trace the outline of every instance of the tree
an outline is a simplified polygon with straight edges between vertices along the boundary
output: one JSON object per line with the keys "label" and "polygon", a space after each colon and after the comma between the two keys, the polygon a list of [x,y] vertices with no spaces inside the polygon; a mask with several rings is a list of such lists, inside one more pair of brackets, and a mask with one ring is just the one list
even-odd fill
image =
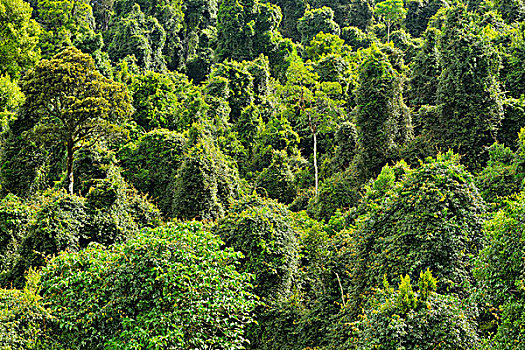
{"label": "tree", "polygon": [[405,8],[402,0],[385,0],[377,4],[374,10],[375,14],[381,17],[382,21],[386,24],[387,30],[387,42],[391,41],[390,40],[390,34],[392,26],[401,23],[405,17],[407,12]]}
{"label": "tree", "polygon": [[277,43],[281,37],[277,32],[282,16],[279,7],[270,3],[264,3],[257,0],[247,0],[243,1],[233,0],[226,0],[221,3],[217,16],[217,47],[216,52],[219,63],[227,58],[238,61],[247,60],[253,60],[262,53],[269,56],[277,49]]}
{"label": "tree", "polygon": [[67,156],[66,172],[68,181],[68,191],[72,195],[74,186],[73,164],[75,152],[86,145],[92,144],[105,135],[109,135],[114,123],[129,115],[131,108],[131,102],[129,94],[124,86],[102,76],[95,68],[93,59],[75,48],[69,48],[54,56],[51,60],[43,60],[21,80],[21,88],[26,96],[26,100],[22,107],[26,113],[36,120],[36,124],[28,136],[41,141],[49,141],[65,145]]}
{"label": "tree", "polygon": [[452,148],[457,152],[465,155],[464,162],[472,168],[481,168],[488,158],[487,149],[495,140],[497,133],[497,128],[503,116],[502,95],[498,79],[500,62],[497,51],[487,34],[476,22],[476,18],[474,14],[467,12],[466,5],[457,5],[444,12],[445,18],[440,39],[440,55],[439,65],[443,69],[438,80],[437,97],[438,113],[437,118],[430,118],[424,121],[432,135],[443,149]]}
{"label": "tree", "polygon": [[322,133],[335,132],[335,127],[338,121],[343,120],[343,111],[342,88],[340,84],[336,82],[318,82],[318,75],[314,73],[312,67],[304,64],[297,56],[290,65],[287,72],[287,76],[288,80],[284,86],[278,88],[277,93],[283,104],[283,111],[289,120],[295,121],[296,126],[306,127],[312,138],[313,144],[313,160],[315,188],[317,196],[319,180],[317,142],[318,135]]}
{"label": "tree", "polygon": [[102,48],[103,44],[103,40],[101,34],[95,33],[95,20],[89,0],[38,0],[37,5],[37,18],[42,25],[44,30],[40,46],[46,58],[48,58],[57,53],[70,46],[74,46],[90,54]]}
{"label": "tree", "polygon": [[35,20],[31,19],[32,13],[32,9],[28,2],[21,0],[0,0],[0,76],[7,74],[16,79],[22,71],[31,67],[34,63],[38,61],[40,53],[37,47],[39,40],[39,36],[41,32],[41,28]]}
{"label": "tree", "polygon": [[356,125],[358,133],[358,164],[363,180],[377,176],[381,169],[388,161],[395,160],[398,156],[399,146],[412,139],[412,128],[410,116],[402,98],[403,76],[393,66],[389,60],[389,57],[374,44],[366,51],[366,55],[359,67],[358,80],[358,87],[356,93],[357,106],[355,111],[356,115]]}
{"label": "tree", "polygon": [[384,274],[397,281],[397,276],[406,274],[415,279],[420,271],[430,268],[441,283],[437,292],[447,294],[456,293],[463,297],[469,293],[469,283],[473,282],[471,256],[477,253],[481,247],[481,231],[485,209],[484,202],[475,186],[473,178],[459,162],[459,157],[449,152],[434,159],[429,158],[419,168],[408,171],[399,181],[395,181],[395,171],[386,165],[369,192],[382,183],[390,183],[385,192],[380,197],[365,203],[364,209],[368,212],[357,220],[357,228],[352,234],[350,248],[343,259],[348,269],[351,300],[355,302],[353,308],[359,307],[373,288],[380,286]]}
{"label": "tree", "polygon": [[334,11],[329,7],[325,7],[314,9],[309,9],[304,13],[303,17],[299,18],[297,25],[298,30],[301,35],[301,43],[306,46],[318,33],[322,32],[327,34],[340,35],[340,27],[334,20]]}
{"label": "tree", "polygon": [[116,62],[132,55],[136,57],[138,66],[146,70],[150,70],[160,72],[164,72],[167,67],[166,57],[162,54],[166,44],[167,36],[166,31],[156,18],[144,13],[139,5],[135,4],[128,12],[123,13],[116,23],[107,33],[108,41],[108,53],[111,59]]}

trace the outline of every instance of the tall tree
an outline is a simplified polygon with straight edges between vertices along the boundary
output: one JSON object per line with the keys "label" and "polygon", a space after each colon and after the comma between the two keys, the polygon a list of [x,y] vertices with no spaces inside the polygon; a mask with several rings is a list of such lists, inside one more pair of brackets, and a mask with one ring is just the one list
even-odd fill
{"label": "tall tree", "polygon": [[67,166],[68,190],[72,195],[74,180],[73,171],[74,153],[82,147],[93,143],[105,135],[109,134],[115,122],[128,115],[131,110],[131,99],[126,88],[122,85],[104,77],[96,70],[93,59],[75,48],[68,48],[49,60],[43,60],[21,80],[21,88],[27,98],[21,109],[35,120],[36,124],[27,135],[41,141],[47,141],[64,145],[67,153]]}
{"label": "tall tree", "polygon": [[385,0],[377,4],[374,11],[382,20],[385,24],[387,28],[387,42],[391,41],[390,40],[390,34],[392,26],[401,23],[405,17],[407,12],[405,8],[402,0]]}
{"label": "tall tree", "polygon": [[456,152],[466,155],[464,159],[465,163],[473,168],[481,165],[487,160],[488,156],[486,147],[494,142],[498,126],[503,116],[502,95],[498,81],[499,73],[499,60],[498,53],[485,32],[476,22],[475,14],[467,12],[467,6],[460,5],[448,9],[445,13],[445,18],[440,39],[440,65],[443,69],[438,81],[437,95],[438,115],[437,120],[428,120],[429,128],[434,138],[438,141],[440,146],[446,149],[452,147]]}
{"label": "tall tree", "polygon": [[410,116],[402,98],[403,77],[393,66],[386,55],[375,44],[366,52],[366,56],[360,66],[358,75],[359,85],[356,92],[357,107],[356,111],[356,125],[358,132],[358,146],[359,168],[364,180],[377,175],[383,166],[388,162],[395,159],[400,145],[411,139],[412,133],[412,126]]}

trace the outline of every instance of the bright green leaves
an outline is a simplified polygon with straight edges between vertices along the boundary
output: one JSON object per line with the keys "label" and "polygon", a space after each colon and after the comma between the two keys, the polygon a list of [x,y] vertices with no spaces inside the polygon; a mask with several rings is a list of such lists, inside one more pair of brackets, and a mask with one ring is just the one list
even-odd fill
{"label": "bright green leaves", "polygon": [[392,26],[399,24],[403,21],[405,17],[407,12],[405,8],[402,0],[386,0],[378,3],[375,7],[374,11],[376,15],[380,17],[382,21],[386,24],[387,28],[387,42],[391,41],[390,40],[390,34]]}
{"label": "bright green leaves", "polygon": [[385,290],[379,290],[357,322],[353,323],[354,337],[349,339],[345,345],[359,350],[370,349],[422,349],[429,350],[437,348],[449,350],[459,349],[464,350],[475,348],[480,343],[473,320],[474,315],[468,305],[453,297],[438,294],[433,291],[437,283],[428,269],[425,273],[421,272],[418,284],[420,289],[415,292],[408,276],[402,278],[397,291],[385,285]]}
{"label": "bright green leaves", "polygon": [[40,57],[40,53],[37,47],[41,31],[41,27],[37,24],[35,20],[31,19],[32,9],[28,2],[21,0],[0,0],[0,76],[7,74],[14,79],[18,78],[20,73],[29,68],[37,62]]}
{"label": "bright green leaves", "polygon": [[222,242],[215,236],[206,231],[200,223],[184,223],[143,231],[125,243],[106,248],[99,245],[92,245],[79,253],[64,253],[52,260],[42,273],[42,292],[49,308],[57,312],[54,322],[55,336],[62,347],[85,349],[159,349],[173,348],[182,349],[211,347],[231,350],[244,349],[246,345],[245,328],[253,322],[252,313],[258,302],[250,290],[251,275],[237,272],[236,267],[241,255],[230,250],[221,249]]}

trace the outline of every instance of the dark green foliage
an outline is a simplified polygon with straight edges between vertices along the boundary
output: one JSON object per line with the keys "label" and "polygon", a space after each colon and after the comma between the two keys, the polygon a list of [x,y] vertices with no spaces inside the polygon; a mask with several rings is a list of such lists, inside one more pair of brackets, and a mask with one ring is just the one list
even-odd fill
{"label": "dark green foliage", "polygon": [[506,61],[502,71],[502,76],[504,79],[505,91],[506,89],[511,97],[518,98],[525,94],[525,24],[521,23],[514,28],[508,31],[508,39],[510,43],[506,51],[507,51]]}
{"label": "dark green foliage", "polygon": [[525,176],[525,170],[523,160],[509,148],[503,145],[495,143],[489,149],[489,160],[486,166],[476,178],[476,183],[482,196],[487,203],[501,203],[504,198],[509,195],[518,193],[523,187],[522,181]]}
{"label": "dark green foliage", "polygon": [[137,64],[146,70],[150,70],[162,72],[166,70],[166,59],[163,55],[163,51],[167,35],[165,30],[156,18],[147,15],[142,12],[140,6],[136,3],[131,11],[127,13],[112,27],[108,33],[108,53],[113,61],[117,62],[123,59],[127,56],[133,55],[137,60]]}
{"label": "dark green foliage", "polygon": [[301,35],[301,43],[306,46],[318,33],[322,32],[326,34],[340,35],[340,27],[334,20],[334,11],[329,7],[325,6],[317,9],[312,9],[305,12],[304,16],[299,19],[297,26],[298,30]]}
{"label": "dark green foliage", "polygon": [[213,220],[223,216],[229,202],[236,197],[239,189],[239,179],[236,169],[232,167],[230,162],[207,135],[197,138],[197,143],[185,153],[175,179],[172,183],[171,194],[173,198],[171,212],[174,217],[185,219]]}
{"label": "dark green foliage", "polygon": [[12,119],[8,126],[8,129],[5,135],[5,142],[0,150],[0,189],[3,194],[12,193],[21,197],[29,197],[39,191],[47,188],[53,184],[53,181],[59,180],[64,164],[64,155],[61,147],[49,147],[45,148],[41,145],[31,141],[26,136],[33,128],[36,121],[28,114],[23,110],[18,113],[17,119]]}
{"label": "dark green foliage", "polygon": [[240,2],[237,0],[224,0],[221,4],[217,16],[217,47],[216,54],[220,62],[226,59],[239,61],[248,60],[253,60],[262,53],[270,56],[277,49],[276,45],[279,40],[277,29],[280,23],[282,16],[280,8],[270,3],[263,3],[256,0],[247,0]]}
{"label": "dark green foliage", "polygon": [[180,167],[186,144],[186,140],[181,134],[164,129],[155,129],[141,136],[137,142],[128,144],[121,152],[120,156],[123,168],[123,176],[140,191],[148,194],[158,205],[164,215],[171,216],[172,205],[171,184],[176,178],[177,169]]}
{"label": "dark green foliage", "polygon": [[[106,248],[95,244],[77,253],[62,253],[51,261],[42,272],[42,293],[50,309],[57,312],[53,324],[53,335],[63,348],[90,349],[202,349],[207,347],[232,350],[243,349],[246,344],[245,327],[254,321],[251,314],[257,303],[253,295],[249,293],[251,276],[236,270],[241,255],[229,249],[221,250],[222,242],[215,236],[205,231],[200,223],[183,223],[143,231],[125,243]],[[68,286],[67,293],[63,293],[64,283]]]}
{"label": "dark green foliage", "polygon": [[283,36],[294,39],[294,41],[300,41],[301,38],[299,33],[297,30],[297,23],[298,19],[302,17],[305,11],[308,7],[308,2],[305,0],[275,0],[275,4],[279,6],[282,12],[282,20],[279,29]]}
{"label": "dark green foliage", "polygon": [[342,23],[340,23],[341,27],[356,27],[363,31],[367,31],[373,20],[373,3],[367,0],[350,0],[346,6],[345,21]]}
{"label": "dark green foliage", "polygon": [[283,205],[271,200],[267,200],[254,196],[249,196],[233,203],[227,215],[217,223],[214,230],[225,242],[229,246],[238,251],[242,252],[245,257],[241,265],[241,270],[255,274],[254,292],[267,303],[288,296],[291,290],[292,284],[298,261],[298,249],[297,242],[288,210]]}
{"label": "dark green foliage", "polygon": [[417,37],[421,36],[427,28],[430,18],[435,15],[440,8],[448,6],[447,3],[441,0],[409,0],[406,4],[407,12],[405,20],[405,25],[406,29],[412,36]]}
{"label": "dark green foliage", "polygon": [[307,212],[315,219],[326,222],[334,215],[337,210],[344,210],[356,205],[359,198],[359,181],[355,169],[351,166],[348,170],[339,172],[321,182],[318,196],[314,196],[309,202]]}
{"label": "dark green foliage", "polygon": [[[453,297],[435,293],[437,280],[432,277],[431,273],[428,269],[425,273],[421,272],[418,284],[419,288],[415,291],[408,276],[402,279],[397,290],[391,289],[385,281],[385,289],[379,290],[371,302],[370,306],[366,308],[359,321],[353,325],[357,330],[354,340],[357,349],[361,350],[368,349],[425,349],[464,350],[478,348],[480,344],[476,329],[472,307]],[[352,340],[345,345],[350,346]]]}
{"label": "dark green foliage", "polygon": [[13,264],[17,259],[17,253],[19,245],[26,234],[27,226],[32,217],[33,209],[16,196],[10,194],[0,200],[0,279],[11,269]]}
{"label": "dark green foliage", "polygon": [[481,29],[476,26],[475,20],[463,4],[446,10],[446,17],[442,31],[440,50],[440,65],[443,69],[438,81],[437,100],[439,107],[437,120],[428,127],[442,148],[452,148],[457,152],[465,155],[463,160],[469,167],[478,168],[484,164],[488,157],[485,147],[492,144],[496,135],[497,128],[503,116],[501,93],[497,79],[498,75],[499,63],[497,52]]}
{"label": "dark green foliage", "polygon": [[74,195],[68,195],[65,191],[61,190],[49,194],[41,199],[41,204],[34,217],[27,229],[27,233],[20,245],[16,262],[7,276],[8,281],[19,287],[24,286],[24,273],[31,267],[39,267],[45,264],[46,256],[65,250],[78,251],[89,239],[90,220],[85,199]]}
{"label": "dark green foliage", "polygon": [[481,229],[485,207],[471,176],[459,162],[459,158],[451,153],[438,155],[436,160],[430,158],[417,169],[410,171],[399,181],[394,183],[394,173],[385,168],[378,178],[389,179],[390,185],[384,195],[368,203],[367,213],[358,220],[356,231],[352,234],[353,248],[348,251],[348,258],[351,300],[362,300],[372,288],[379,286],[383,275],[392,276],[408,274],[412,278],[416,278],[420,271],[430,268],[434,273],[440,282],[439,293],[459,293],[463,295],[468,291],[468,283],[472,281],[470,259],[481,247]]}
{"label": "dark green foliage", "polygon": [[349,46],[355,51],[361,48],[367,48],[371,42],[371,38],[367,34],[357,27],[352,26],[350,27],[346,27],[342,28],[340,37],[345,40],[345,44]]}
{"label": "dark green foliage", "polygon": [[[254,102],[254,79],[248,70],[245,64],[233,61],[227,61],[218,65],[212,73],[210,81],[215,82],[221,81],[220,86],[210,86],[209,89],[214,89],[220,87],[223,91],[225,86],[229,89],[227,95],[222,97],[226,98],[231,109],[230,117],[229,121],[233,124],[235,124],[240,116],[242,110]],[[219,79],[223,78],[227,80]]]}
{"label": "dark green foliage", "polygon": [[424,41],[415,58],[411,70],[411,76],[408,93],[410,105],[417,108],[423,105],[435,105],[436,102],[438,78],[441,72],[439,64],[440,60],[440,54],[437,45],[437,40],[441,32],[434,28],[429,28],[423,35]]}
{"label": "dark green foliage", "polygon": [[498,131],[498,141],[514,150],[519,146],[518,138],[518,134],[523,127],[525,127],[525,101],[523,97],[520,99],[507,99],[503,102],[504,116]]}
{"label": "dark green foliage", "polygon": [[33,271],[29,273],[28,280],[23,289],[0,289],[0,348],[8,350],[25,350],[48,349],[49,342],[48,328],[52,318],[50,311],[45,305],[40,294],[39,275]]}
{"label": "dark green foliage", "polygon": [[270,198],[278,200],[282,203],[289,204],[293,201],[297,194],[297,190],[295,182],[295,178],[291,168],[287,154],[285,151],[274,151],[272,154],[271,164],[257,175],[255,182],[257,192]]}
{"label": "dark green foliage", "polygon": [[494,340],[497,349],[522,349],[525,342],[525,317],[525,289],[523,277],[523,271],[525,271],[525,254],[523,250],[525,227],[523,220],[525,213],[525,197],[523,192],[518,195],[510,198],[504,203],[503,207],[491,220],[487,221],[484,231],[486,236],[486,242],[485,247],[480,253],[476,263],[475,273],[481,289],[481,301],[492,307],[499,309],[501,313],[499,319],[497,333]]}
{"label": "dark green foliage", "polygon": [[520,21],[523,21],[525,18],[525,3],[521,0],[494,0],[494,6],[502,16],[505,21],[509,23]]}
{"label": "dark green foliage", "polygon": [[167,0],[162,2],[143,0],[118,0],[115,4],[115,10],[117,17],[114,24],[106,34],[110,56],[115,55],[116,60],[123,58],[128,55],[135,55],[139,62],[140,67],[149,70],[161,71],[166,68],[172,71],[183,69],[185,59],[183,55],[183,46],[180,38],[177,34],[181,31],[184,15],[182,11],[182,1],[176,0]]}
{"label": "dark green foliage", "polygon": [[359,68],[359,83],[356,93],[357,97],[356,124],[358,135],[358,166],[364,180],[377,175],[382,167],[388,162],[398,157],[398,148],[404,143],[410,140],[412,136],[412,127],[409,113],[402,97],[402,88],[403,76],[394,69],[387,56],[374,44],[366,53],[366,55]]}
{"label": "dark green foliage", "polygon": [[342,171],[348,168],[352,162],[356,153],[356,149],[357,145],[358,137],[356,126],[352,123],[348,122],[344,122],[340,124],[335,134],[335,142],[336,146],[334,155],[332,161],[331,161],[334,171]]}

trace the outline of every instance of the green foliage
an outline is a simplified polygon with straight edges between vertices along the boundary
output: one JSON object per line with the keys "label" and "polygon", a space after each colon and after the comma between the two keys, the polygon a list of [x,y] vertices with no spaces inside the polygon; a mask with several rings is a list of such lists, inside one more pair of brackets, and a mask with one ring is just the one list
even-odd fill
{"label": "green foliage", "polygon": [[317,34],[322,33],[337,35],[340,35],[340,27],[334,20],[334,11],[329,7],[324,6],[320,8],[307,10],[304,14],[298,21],[297,28],[301,36],[301,43],[306,46]]}
{"label": "green foliage", "polygon": [[288,296],[291,290],[292,283],[298,262],[298,250],[297,241],[288,210],[283,205],[271,200],[267,200],[254,196],[249,196],[233,203],[227,215],[216,223],[214,231],[225,241],[226,245],[238,251],[242,252],[245,257],[241,265],[241,270],[255,274],[254,293],[261,297],[267,303]]}
{"label": "green foliage", "polygon": [[22,240],[25,236],[27,232],[27,226],[32,217],[34,209],[29,206],[16,196],[10,194],[0,200],[0,279],[11,269],[13,264],[17,259],[18,248]]}
{"label": "green foliage", "polygon": [[519,144],[518,139],[518,133],[520,132],[521,128],[525,126],[525,100],[523,97],[519,99],[507,99],[503,101],[504,115],[501,125],[498,131],[498,141],[515,150]]}
{"label": "green foliage", "polygon": [[502,99],[499,84],[497,80],[499,65],[497,53],[487,37],[476,24],[464,5],[458,5],[445,12],[445,19],[440,40],[440,65],[443,69],[438,81],[437,100],[438,108],[438,117],[434,120],[429,120],[429,129],[442,148],[453,148],[456,152],[466,155],[463,159],[468,166],[475,169],[481,167],[487,160],[486,146],[492,145],[496,133],[496,129],[503,116]]}
{"label": "green foliage", "polygon": [[[255,183],[256,188],[258,192],[264,194],[270,198],[278,200],[282,203],[287,204],[291,203],[295,198],[297,194],[297,190],[295,182],[295,178],[290,165],[287,155],[285,151],[275,151],[272,155],[272,160],[270,165],[258,174]],[[263,191],[259,191],[259,189],[263,189]]]}
{"label": "green foliage", "polygon": [[116,61],[129,55],[135,55],[141,68],[161,72],[167,68],[172,71],[183,70],[185,61],[183,44],[179,35],[183,25],[184,15],[182,7],[182,1],[178,0],[154,1],[136,0],[118,0],[114,7],[116,15],[115,23],[106,34],[108,45],[108,52]]}
{"label": "green foliage", "polygon": [[406,3],[406,17],[404,23],[407,30],[412,36],[417,37],[424,33],[427,28],[430,18],[435,15],[440,8],[448,6],[447,3],[441,0],[411,0]]}
{"label": "green foliage", "polygon": [[136,4],[133,9],[118,21],[116,25],[111,28],[107,35],[110,38],[108,46],[108,53],[113,61],[118,61],[123,59],[127,56],[132,55],[137,59],[137,64],[146,70],[158,71],[161,72],[166,70],[166,59],[162,53],[166,40],[166,31],[156,18],[147,15],[142,12],[140,6]]}
{"label": "green foliage", "polygon": [[381,191],[370,201],[364,202],[366,213],[357,220],[357,227],[352,237],[352,242],[345,258],[349,267],[350,291],[351,300],[363,300],[371,289],[380,285],[382,276],[405,275],[415,279],[420,271],[430,268],[435,274],[440,282],[440,292],[466,294],[468,290],[468,285],[472,280],[470,259],[481,247],[481,229],[485,207],[471,176],[459,162],[458,156],[448,153],[433,159],[429,158],[417,169],[411,170],[397,182],[393,183],[392,172],[381,173],[380,178],[389,179],[380,188],[386,187],[386,191]]}
{"label": "green foliage", "polygon": [[358,321],[353,324],[356,331],[353,339],[356,349],[434,349],[438,348],[451,350],[456,349],[472,349],[479,345],[479,339],[477,333],[472,311],[468,309],[468,305],[453,297],[434,293],[436,281],[428,269],[425,273],[420,272],[419,290],[414,292],[408,276],[402,279],[397,291],[386,284],[385,289],[378,291],[371,302],[370,307],[366,308]]}
{"label": "green foliage", "polygon": [[411,76],[408,93],[409,100],[411,105],[416,107],[424,105],[436,105],[438,79],[441,72],[440,63],[440,53],[437,47],[437,40],[441,32],[434,28],[430,28],[423,34],[423,43],[415,57],[413,65],[411,67]]}
{"label": "green foliage", "polygon": [[390,40],[390,35],[392,27],[402,22],[406,15],[407,11],[404,7],[403,0],[386,0],[377,3],[374,9],[374,13],[384,22],[387,28],[387,42],[391,41]]}
{"label": "green foliage", "polygon": [[44,29],[40,43],[44,56],[48,58],[60,52],[70,46],[74,46],[85,52],[92,53],[102,48],[103,44],[103,40],[101,35],[94,32],[95,22],[90,0],[37,0],[37,11],[38,19]]}
{"label": "green foliage", "polygon": [[4,76],[0,76],[0,135],[6,131],[7,126],[14,118],[15,113],[24,100],[24,96],[16,82],[12,81],[8,74]]}
{"label": "green foliage", "polygon": [[20,350],[47,349],[50,341],[48,334],[49,324],[53,319],[49,309],[45,305],[40,294],[41,290],[40,285],[40,277],[35,271],[30,271],[25,285],[23,289],[0,289],[0,349],[7,350]]}
{"label": "green foliage", "polygon": [[167,216],[172,216],[172,202],[171,183],[175,180],[177,171],[182,162],[186,144],[186,140],[181,134],[165,129],[155,129],[143,135],[135,142],[129,144],[120,151],[120,158],[124,169],[122,175],[140,191],[149,195],[158,205],[163,214]]}
{"label": "green foliage", "polygon": [[[239,178],[236,170],[208,135],[202,134],[202,130],[195,130],[200,135],[196,140],[195,145],[188,149],[181,161],[176,178],[172,183],[171,194],[173,198],[171,212],[175,218],[211,220],[224,216],[224,209],[228,207],[228,203],[237,196],[239,188]],[[197,129],[203,126],[193,125]]]}
{"label": "green foliage", "polygon": [[359,82],[356,94],[357,107],[355,120],[358,134],[358,165],[364,179],[375,176],[386,163],[397,158],[399,147],[412,138],[412,128],[410,116],[402,97],[402,87],[403,77],[391,64],[386,54],[379,49],[376,45],[372,45],[366,52],[363,60],[359,67]]}
{"label": "green foliage", "polygon": [[525,212],[525,197],[523,192],[518,195],[509,198],[491,220],[487,221],[484,228],[486,242],[484,248],[480,253],[475,265],[475,275],[478,279],[481,290],[481,301],[502,311],[499,319],[497,333],[494,339],[497,349],[522,348],[525,339],[524,322],[525,289],[523,271],[525,271],[525,255],[523,250],[524,234],[525,230],[523,219]]}
{"label": "green foliage", "polygon": [[63,191],[50,193],[41,199],[42,203],[34,215],[34,220],[32,220],[27,228],[27,233],[21,242],[15,263],[7,276],[8,281],[19,287],[24,285],[25,271],[31,267],[35,268],[44,265],[46,261],[46,256],[68,249],[72,251],[79,250],[88,239],[90,220],[85,199],[74,195],[69,195]]}
{"label": "green foliage", "polygon": [[241,3],[237,0],[226,0],[221,3],[217,16],[217,45],[216,54],[220,62],[226,59],[239,61],[248,60],[253,60],[262,53],[270,57],[276,51],[280,36],[277,31],[277,29],[281,21],[282,15],[279,7],[270,3],[264,3],[257,0],[248,0]]}
{"label": "green foliage", "polygon": [[21,80],[21,87],[26,99],[22,107],[29,117],[34,120],[34,126],[31,132],[27,133],[27,137],[38,141],[49,142],[53,144],[62,145],[67,151],[67,171],[69,193],[73,193],[74,180],[73,173],[74,153],[80,148],[105,136],[111,135],[115,125],[131,112],[131,100],[125,86],[102,76],[95,68],[93,59],[89,55],[85,54],[74,48],[69,48],[58,54],[50,60],[43,60]]}
{"label": "green foliage", "polygon": [[132,116],[133,120],[146,132],[150,131],[155,128],[164,128],[181,132],[188,129],[194,122],[198,121],[204,112],[205,107],[201,93],[184,75],[176,73],[165,74],[152,72],[147,72],[144,74],[135,76],[131,84],[130,88],[133,98],[134,113]]}
{"label": "green foliage", "polygon": [[487,164],[476,178],[476,184],[479,189],[482,196],[487,203],[493,203],[498,204],[506,197],[517,193],[523,188],[522,183],[525,173],[523,166],[523,160],[509,148],[503,145],[495,143],[489,149],[489,160]]}
{"label": "green foliage", "polygon": [[523,22],[507,32],[507,38],[510,42],[506,50],[507,57],[506,58],[507,61],[502,71],[502,77],[505,84],[505,88],[513,98],[519,98],[523,95],[525,95],[525,50],[525,36],[524,32],[525,26]]}
{"label": "green foliage", "polygon": [[0,76],[8,75],[14,78],[18,78],[21,72],[33,66],[39,59],[40,53],[37,47],[39,40],[39,36],[41,32],[41,28],[32,17],[32,9],[29,3],[22,0],[0,0]]}
{"label": "green foliage", "polygon": [[222,242],[215,236],[208,232],[198,223],[180,223],[143,231],[125,243],[106,248],[95,244],[77,253],[63,253],[52,259],[42,272],[42,293],[48,306],[56,315],[53,321],[53,335],[64,348],[91,349],[193,349],[210,347],[216,349],[244,349],[246,344],[245,327],[253,322],[252,313],[257,301],[250,291],[251,275],[236,271],[241,255],[229,249],[221,250]]}
{"label": "green foliage", "polygon": [[346,13],[345,14],[345,22],[340,26],[349,27],[355,27],[363,31],[365,31],[369,28],[372,23],[373,19],[373,2],[366,0],[350,0],[345,8]]}
{"label": "green foliage", "polygon": [[367,34],[357,27],[352,26],[350,27],[346,27],[342,28],[340,38],[344,39],[345,43],[349,46],[354,50],[357,50],[361,48],[365,48],[370,45],[371,39]]}
{"label": "green foliage", "polygon": [[309,59],[316,61],[323,57],[327,55],[340,55],[344,54],[348,47],[344,45],[344,40],[338,36],[333,34],[327,34],[320,32],[309,42],[309,46],[305,46],[305,51]]}

